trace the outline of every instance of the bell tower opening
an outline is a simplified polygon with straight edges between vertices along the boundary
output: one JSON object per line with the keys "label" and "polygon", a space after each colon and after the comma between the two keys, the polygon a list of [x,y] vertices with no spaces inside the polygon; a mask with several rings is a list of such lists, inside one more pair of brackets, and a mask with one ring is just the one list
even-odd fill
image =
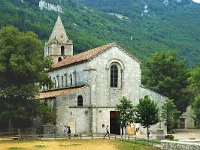
{"label": "bell tower opening", "polygon": [[63,46],[61,46],[61,55],[64,56],[65,54],[65,47]]}
{"label": "bell tower opening", "polygon": [[62,58],[60,56],[58,59],[58,62],[62,61]]}

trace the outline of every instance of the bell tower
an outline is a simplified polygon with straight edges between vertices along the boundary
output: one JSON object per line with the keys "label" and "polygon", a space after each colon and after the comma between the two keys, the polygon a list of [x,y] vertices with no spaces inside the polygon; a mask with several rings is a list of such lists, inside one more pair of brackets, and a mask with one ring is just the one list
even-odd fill
{"label": "bell tower", "polygon": [[63,24],[59,15],[55,24],[52,32],[48,41],[48,42],[45,43],[44,52],[44,57],[51,57],[53,60],[53,64],[57,63],[61,61],[68,56],[72,56],[73,54],[73,42],[70,40],[69,40],[64,28]]}

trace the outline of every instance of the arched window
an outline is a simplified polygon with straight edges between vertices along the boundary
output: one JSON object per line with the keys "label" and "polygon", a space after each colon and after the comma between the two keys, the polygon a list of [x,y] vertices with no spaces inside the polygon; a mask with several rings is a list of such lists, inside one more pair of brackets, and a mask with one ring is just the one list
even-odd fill
{"label": "arched window", "polygon": [[58,59],[58,62],[62,61],[62,58],[60,56]]}
{"label": "arched window", "polygon": [[61,86],[64,87],[64,78],[65,77],[61,76]]}
{"label": "arched window", "polygon": [[56,75],[57,80],[57,84],[56,87],[59,88],[60,88],[60,79],[59,74],[57,77]]}
{"label": "arched window", "polygon": [[118,69],[116,65],[112,65],[110,69],[110,87],[118,87]]}
{"label": "arched window", "polygon": [[53,79],[54,87],[55,89],[57,85],[57,84],[55,76]]}
{"label": "arched window", "polygon": [[77,99],[77,106],[80,106],[78,107],[83,106],[83,98],[80,94]]}
{"label": "arched window", "polygon": [[73,82],[72,78],[72,74],[70,74],[70,86],[72,86]]}
{"label": "arched window", "polygon": [[66,72],[65,77],[65,87],[67,87],[67,79],[68,77]]}
{"label": "arched window", "polygon": [[61,46],[61,55],[64,56],[65,54],[65,47],[63,46]]}

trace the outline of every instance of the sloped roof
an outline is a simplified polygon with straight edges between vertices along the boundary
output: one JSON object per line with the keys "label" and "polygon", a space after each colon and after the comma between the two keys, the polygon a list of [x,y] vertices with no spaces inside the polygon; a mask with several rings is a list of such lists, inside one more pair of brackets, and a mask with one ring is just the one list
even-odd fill
{"label": "sloped roof", "polygon": [[52,32],[48,41],[48,44],[53,43],[65,43],[69,42],[69,40],[64,28],[63,24],[59,15],[55,24]]}
{"label": "sloped roof", "polygon": [[81,62],[86,61],[94,57],[99,54],[112,47],[117,44],[113,43],[110,43],[110,44],[105,45],[89,50],[73,56],[68,56],[64,59],[61,61],[57,63],[52,66],[53,69],[59,68],[65,66],[71,65],[76,63],[80,63]]}
{"label": "sloped roof", "polygon": [[53,90],[45,91],[40,92],[38,96],[38,99],[44,99],[56,97],[61,95],[68,94],[74,91],[78,90],[82,88],[85,88],[83,87],[71,87],[73,88],[61,89],[57,89]]}

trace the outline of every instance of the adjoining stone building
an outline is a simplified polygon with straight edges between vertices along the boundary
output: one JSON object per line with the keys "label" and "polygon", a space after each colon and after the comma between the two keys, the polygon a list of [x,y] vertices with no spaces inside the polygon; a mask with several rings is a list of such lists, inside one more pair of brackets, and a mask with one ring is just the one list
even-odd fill
{"label": "adjoining stone building", "polygon": [[157,102],[159,107],[161,107],[163,103],[167,98],[159,94],[144,88],[141,85],[141,73],[140,62],[138,59],[116,44],[112,43],[95,48],[73,56],[73,44],[71,40],[69,40],[66,34],[60,17],[58,17],[49,40],[45,45],[44,52],[44,57],[52,57],[54,61],[52,68],[49,72],[49,75],[55,84],[55,88],[49,89],[43,86],[43,90],[40,94],[39,97],[47,102],[51,106],[54,113],[54,123],[56,126],[56,133],[63,133],[63,127],[66,125],[70,125],[73,134],[86,133],[105,133],[105,126],[108,125],[111,133],[120,134],[120,129],[117,123],[117,119],[116,104],[118,104],[121,98],[124,96],[131,100],[134,105],[138,104],[140,98],[148,95]]}

